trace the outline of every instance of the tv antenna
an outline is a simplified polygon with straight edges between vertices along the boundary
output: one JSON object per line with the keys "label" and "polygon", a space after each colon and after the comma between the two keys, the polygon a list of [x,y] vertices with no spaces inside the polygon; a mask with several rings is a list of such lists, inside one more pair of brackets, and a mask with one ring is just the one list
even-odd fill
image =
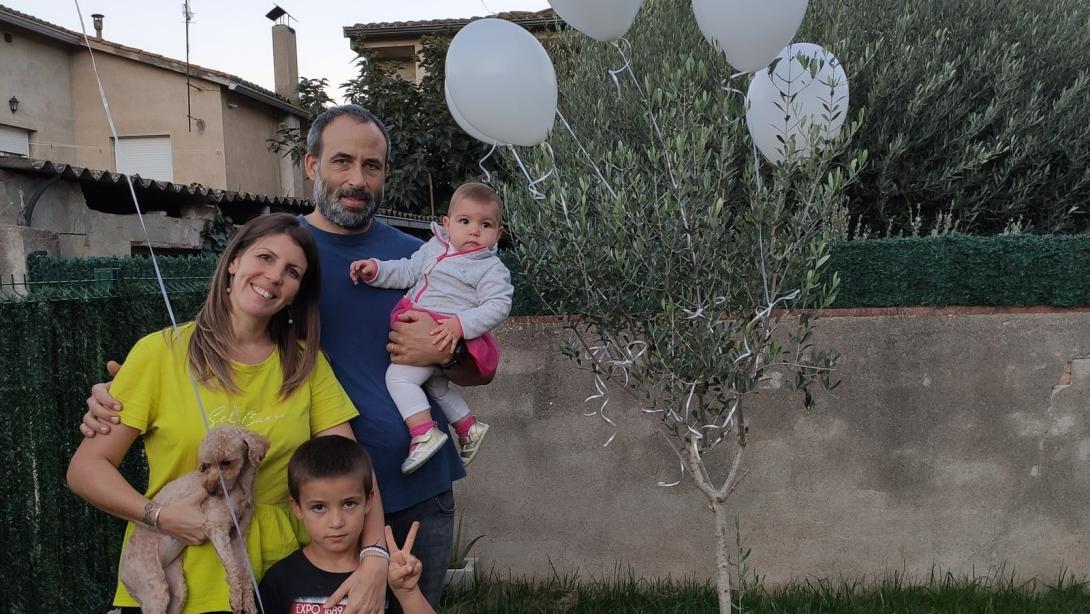
{"label": "tv antenna", "polygon": [[189,4],[189,0],[184,0],[182,7],[183,15],[185,22],[186,63],[187,120],[189,132],[192,132],[192,128],[193,120],[191,104],[191,92],[190,47],[189,27],[195,15],[191,9]]}

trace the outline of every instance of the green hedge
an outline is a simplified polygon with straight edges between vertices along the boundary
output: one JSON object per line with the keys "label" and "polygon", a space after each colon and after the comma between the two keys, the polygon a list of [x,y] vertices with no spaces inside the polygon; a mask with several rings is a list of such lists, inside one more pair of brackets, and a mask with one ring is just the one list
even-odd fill
{"label": "green hedge", "polygon": [[[31,281],[30,290],[37,298],[51,298],[55,296],[82,296],[89,293],[95,295],[123,293],[159,292],[150,258],[106,257],[71,259],[42,256],[33,256],[28,259],[28,277]],[[158,259],[169,291],[195,292],[206,289],[217,260],[214,256],[194,257],[162,257]],[[516,290],[512,307],[512,315],[532,315],[545,312],[535,292],[527,286],[517,262],[508,253],[501,253],[501,258],[511,271]]]}
{"label": "green hedge", "polygon": [[[29,278],[35,281],[74,280],[94,280],[96,271],[113,270],[118,278],[133,279],[153,279],[155,275],[151,258],[137,257],[98,257],[73,259],[44,256],[30,256],[27,261]],[[210,278],[218,258],[214,256],[195,256],[193,257],[158,257],[163,276],[178,278],[191,277]]]}
{"label": "green hedge", "polygon": [[[840,273],[842,283],[834,307],[933,306],[1020,306],[1043,305],[1066,307],[1090,305],[1090,234],[1072,235],[1019,235],[988,237],[957,235],[933,237],[864,240],[833,243],[829,269]],[[33,257],[28,260],[29,278],[35,282],[33,294],[50,298],[66,285],[129,294],[158,293],[150,260],[142,258],[108,258],[64,259],[49,257]],[[203,292],[216,262],[214,257],[160,257],[162,271],[171,292]],[[546,313],[538,295],[527,285],[518,262],[506,252],[500,256],[510,269],[516,289],[511,315],[532,315]],[[94,280],[105,270],[113,277],[111,281]],[[58,280],[78,280],[52,283]]]}
{"label": "green hedge", "polygon": [[[168,324],[161,298],[154,293],[89,299],[0,302],[0,321],[4,326],[0,339],[0,394],[9,418],[0,433],[0,540],[8,554],[0,559],[0,575],[9,585],[0,592],[0,612],[104,612],[112,597],[123,524],[87,505],[68,491],[64,482],[67,464],[80,439],[77,427],[90,386],[106,377],[104,365],[107,358],[122,359],[139,336]],[[204,298],[204,292],[173,293],[174,307],[180,318],[191,318]],[[121,469],[135,486],[146,483],[146,468],[139,455],[130,455]]]}
{"label": "green hedge", "polygon": [[1069,307],[1090,305],[1090,234],[1062,236],[1026,235],[987,237],[956,235],[937,237],[869,240],[837,243],[831,249],[830,268],[840,273],[842,281],[834,307],[930,306],[1025,306],[1042,305]]}

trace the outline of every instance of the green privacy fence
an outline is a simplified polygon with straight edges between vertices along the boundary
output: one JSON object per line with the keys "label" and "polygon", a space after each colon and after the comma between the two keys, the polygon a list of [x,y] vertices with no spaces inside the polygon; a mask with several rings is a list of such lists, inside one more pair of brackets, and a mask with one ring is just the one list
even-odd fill
{"label": "green privacy fence", "polygon": [[[38,300],[60,297],[75,298],[153,292],[159,292],[154,270],[150,259],[138,257],[109,257],[70,259],[37,256],[32,256],[28,261],[28,278],[16,280],[0,278],[0,301],[4,295],[26,295]],[[195,257],[163,257],[158,259],[169,293],[205,291],[218,259],[213,256]],[[516,290],[512,307],[512,315],[531,315],[543,313],[543,308],[535,293],[526,285],[516,262],[507,254],[500,255],[511,271]]]}
{"label": "green privacy fence", "polygon": [[[9,418],[0,433],[0,539],[8,553],[0,559],[0,575],[9,585],[0,592],[0,612],[87,612],[104,610],[112,594],[122,525],[69,494],[64,481],[66,465],[80,438],[76,428],[90,385],[104,379],[106,359],[121,359],[140,336],[169,324],[149,261],[138,258],[70,259],[36,258],[28,260],[29,279],[0,281],[0,395]],[[1090,306],[1090,235],[1073,236],[945,237],[860,241],[836,244],[831,252],[832,267],[844,279],[836,307],[861,307],[928,305],[1027,305]],[[161,258],[162,267],[179,320],[190,319],[201,304],[214,263],[213,258]],[[514,314],[541,313],[540,304],[522,282],[516,266],[510,262],[517,288]],[[139,455],[131,455],[122,469],[134,484],[142,485],[146,470]]]}
{"label": "green privacy fence", "polygon": [[[129,295],[106,296],[103,290],[71,285],[62,290],[40,289],[47,298],[17,302],[0,300],[0,395],[8,417],[0,435],[0,540],[7,554],[0,558],[0,574],[6,585],[0,592],[0,612],[103,612],[111,597],[123,524],[79,501],[65,486],[65,468],[81,436],[76,429],[90,385],[106,377],[104,365],[107,358],[122,359],[141,334],[168,324],[160,296],[142,289]],[[178,317],[191,318],[205,295],[203,291],[172,293]],[[129,456],[122,468],[134,485],[143,486],[147,471],[139,454]],[[79,291],[81,298],[64,298]]]}
{"label": "green privacy fence", "polygon": [[1090,234],[1057,236],[1021,235],[988,237],[957,235],[938,237],[868,240],[836,243],[831,250],[830,269],[840,273],[843,282],[834,307],[932,306],[1043,306],[1070,307],[1090,305]]}
{"label": "green privacy fence", "polygon": [[[1066,307],[1090,305],[1090,234],[1072,235],[1019,235],[986,237],[962,235],[935,237],[864,240],[833,243],[829,269],[840,273],[842,284],[834,307],[933,306],[1020,306],[1043,305]],[[64,259],[34,256],[28,260],[28,281],[16,280],[14,285],[38,299],[91,297],[105,295],[128,295],[159,291],[150,261],[143,258],[106,258]],[[160,258],[161,268],[171,292],[203,292],[216,262],[214,257]],[[532,315],[545,313],[542,303],[525,282],[517,262],[502,253],[516,287],[512,315]],[[0,278],[0,298],[11,293],[12,280]]]}

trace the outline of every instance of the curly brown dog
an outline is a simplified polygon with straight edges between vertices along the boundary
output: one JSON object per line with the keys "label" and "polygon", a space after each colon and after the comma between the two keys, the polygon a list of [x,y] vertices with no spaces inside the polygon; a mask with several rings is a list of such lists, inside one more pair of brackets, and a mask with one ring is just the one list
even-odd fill
{"label": "curly brown dog", "polygon": [[[246,560],[245,537],[252,517],[253,503],[253,484],[257,469],[269,447],[268,441],[252,431],[240,427],[225,426],[212,429],[204,438],[199,449],[199,469],[168,482],[153,499],[154,503],[165,505],[188,496],[201,488],[210,495],[201,503],[205,536],[211,541],[226,572],[231,607],[234,612],[257,613]],[[181,611],[186,599],[181,554],[186,544],[170,536],[138,524],[123,553],[119,568],[120,578],[133,598],[139,602],[144,614],[175,614]],[[221,488],[221,473],[242,534],[235,531]]]}

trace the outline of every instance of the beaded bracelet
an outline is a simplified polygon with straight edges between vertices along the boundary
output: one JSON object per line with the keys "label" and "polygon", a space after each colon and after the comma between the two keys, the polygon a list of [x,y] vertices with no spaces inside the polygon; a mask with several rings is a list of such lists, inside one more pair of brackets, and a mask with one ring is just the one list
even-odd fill
{"label": "beaded bracelet", "polygon": [[360,561],[369,556],[379,557],[387,561],[391,560],[389,553],[385,548],[375,545],[363,547],[360,553],[359,558]]}

